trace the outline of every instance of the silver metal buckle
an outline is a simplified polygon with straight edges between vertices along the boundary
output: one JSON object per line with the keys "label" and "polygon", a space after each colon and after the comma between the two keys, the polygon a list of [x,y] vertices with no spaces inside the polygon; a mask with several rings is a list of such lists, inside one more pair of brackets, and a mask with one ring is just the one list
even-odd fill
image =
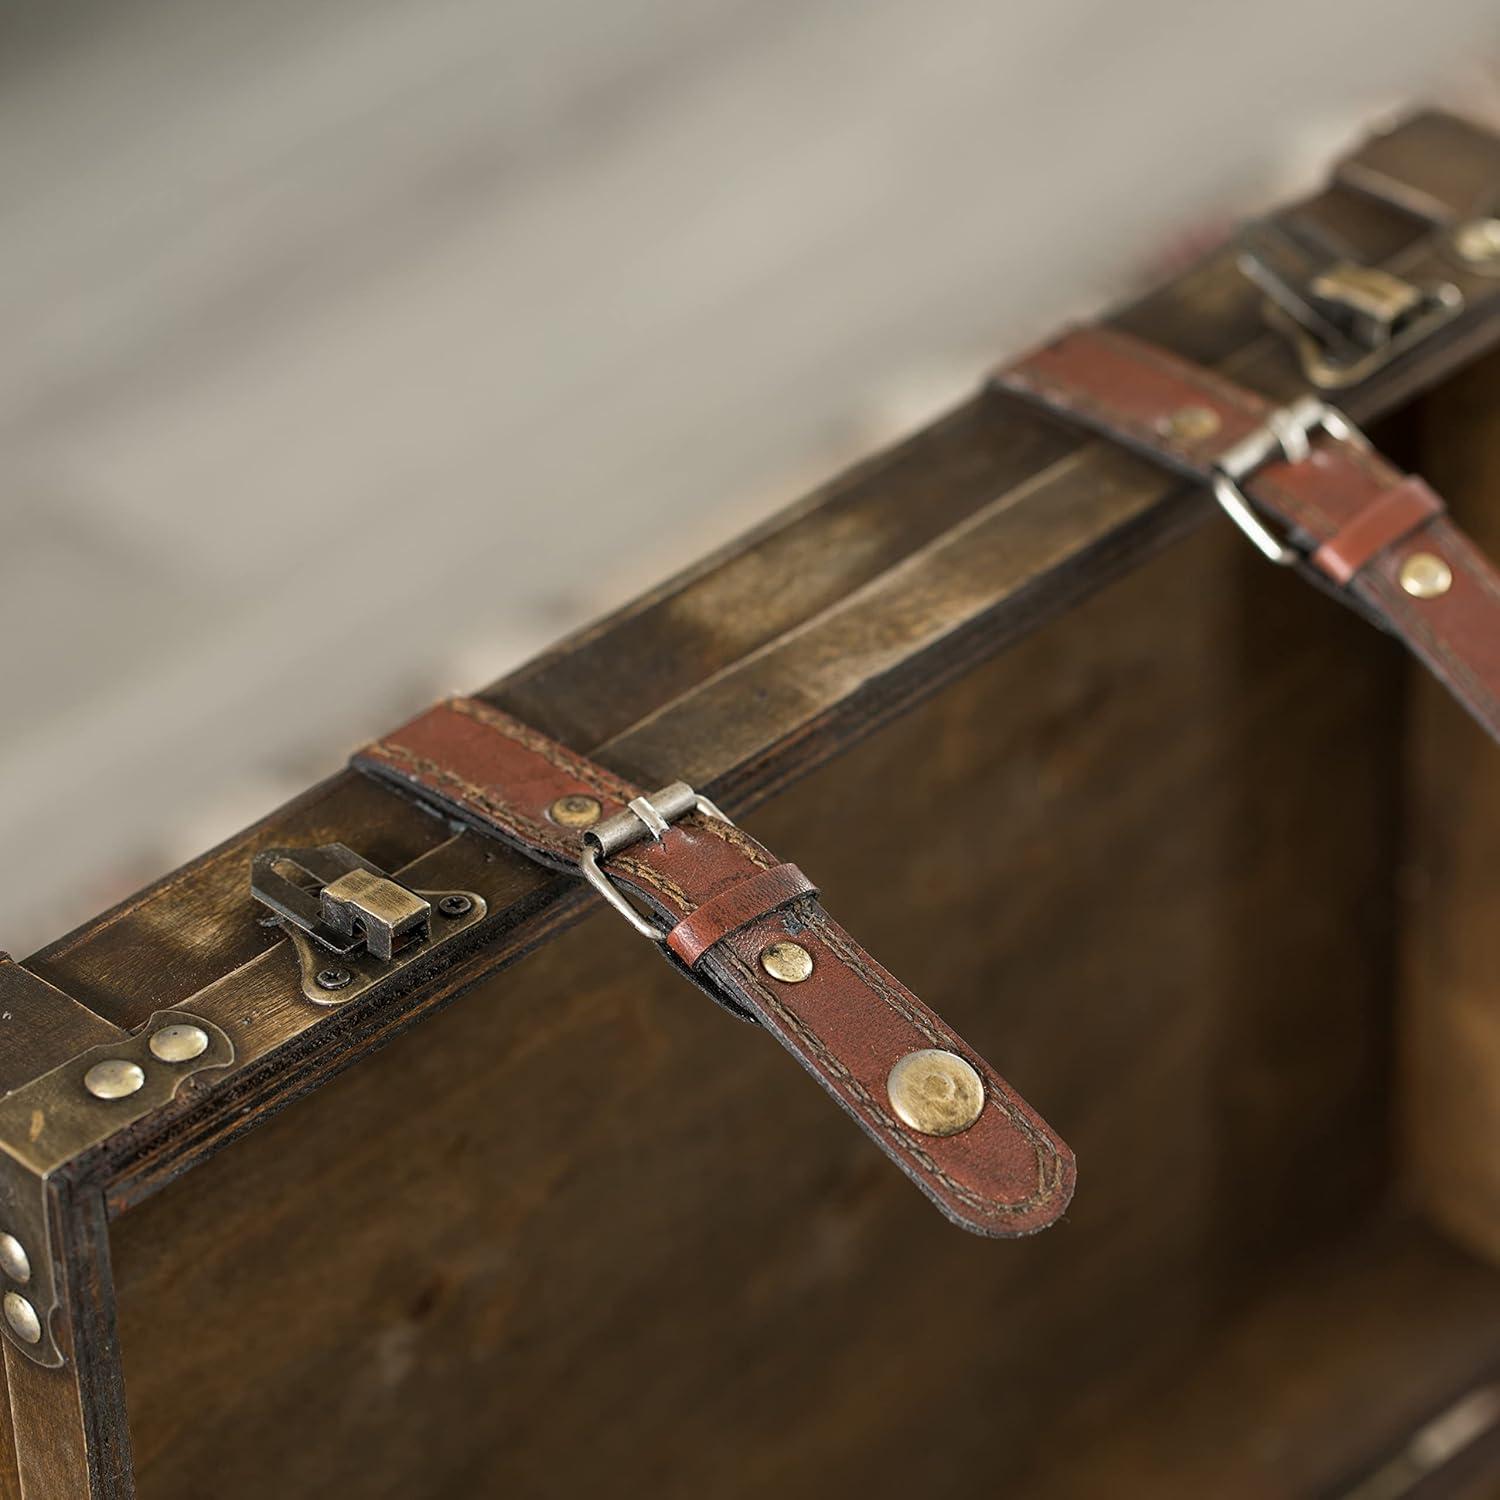
{"label": "silver metal buckle", "polygon": [[1268,560],[1283,567],[1301,560],[1301,553],[1277,536],[1250,506],[1240,484],[1278,451],[1288,464],[1304,462],[1311,454],[1311,435],[1318,430],[1367,450],[1369,445],[1363,434],[1343,413],[1310,395],[1270,413],[1265,422],[1221,455],[1214,465],[1211,481],[1216,500],[1244,534]]}
{"label": "silver metal buckle", "polygon": [[673,824],[694,810],[732,825],[731,821],[714,803],[682,782],[675,782],[657,791],[631,800],[627,807],[584,833],[584,848],[580,862],[584,878],[639,934],[655,942],[664,944],[669,930],[645,919],[620,892],[600,866],[600,861],[648,837],[660,843]]}

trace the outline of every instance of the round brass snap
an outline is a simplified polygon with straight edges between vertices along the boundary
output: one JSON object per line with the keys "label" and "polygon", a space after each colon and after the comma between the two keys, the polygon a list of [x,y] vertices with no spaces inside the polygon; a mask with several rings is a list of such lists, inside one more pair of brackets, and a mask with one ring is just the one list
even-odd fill
{"label": "round brass snap", "polygon": [[1428,599],[1441,596],[1451,588],[1453,579],[1450,567],[1440,556],[1426,552],[1415,552],[1405,559],[1399,571],[1399,581],[1404,591],[1415,598]]}
{"label": "round brass snap", "polygon": [[813,959],[808,950],[795,942],[780,940],[766,946],[760,954],[761,967],[772,977],[784,983],[793,984],[805,981],[813,971]]}
{"label": "round brass snap", "polygon": [[173,1063],[190,1061],[199,1057],[208,1049],[210,1042],[207,1032],[198,1026],[184,1023],[175,1023],[163,1027],[152,1035],[149,1044],[149,1049],[154,1057],[161,1061]]}
{"label": "round brass snap", "polygon": [[573,829],[587,828],[598,822],[602,812],[602,805],[598,800],[590,796],[579,794],[569,794],[555,800],[548,810],[549,819],[561,826]]}
{"label": "round brass snap", "polygon": [[0,1233],[0,1272],[13,1281],[23,1285],[29,1282],[32,1273],[29,1257],[24,1247],[16,1237],[8,1233]]}
{"label": "round brass snap", "polygon": [[984,1085],[976,1070],[963,1058],[943,1049],[923,1049],[903,1056],[890,1071],[887,1088],[890,1101],[897,1116],[912,1129],[932,1136],[948,1136],[967,1130],[980,1116],[984,1103]]}
{"label": "round brass snap", "polygon": [[1214,435],[1222,425],[1220,416],[1212,408],[1202,405],[1187,405],[1173,412],[1161,425],[1163,435],[1173,441],[1189,444],[1203,440]]}
{"label": "round brass snap", "polygon": [[1473,265],[1484,268],[1500,264],[1500,218],[1480,218],[1461,225],[1454,233],[1454,245],[1463,259]]}
{"label": "round brass snap", "polygon": [[27,1299],[14,1292],[7,1292],[0,1303],[7,1323],[19,1339],[32,1346],[40,1341],[42,1332],[40,1320],[34,1307]]}
{"label": "round brass snap", "polygon": [[107,1059],[96,1064],[88,1070],[84,1077],[84,1087],[95,1097],[106,1101],[127,1097],[139,1091],[145,1084],[145,1074],[138,1064],[124,1059]]}

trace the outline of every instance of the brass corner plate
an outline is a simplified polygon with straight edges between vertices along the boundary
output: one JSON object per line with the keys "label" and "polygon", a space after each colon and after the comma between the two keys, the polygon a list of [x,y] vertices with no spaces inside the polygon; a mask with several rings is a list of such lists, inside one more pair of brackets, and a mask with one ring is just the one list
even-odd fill
{"label": "brass corner plate", "polygon": [[[50,1175],[66,1164],[170,1102],[189,1078],[234,1064],[235,1046],[221,1026],[184,1009],[157,1012],[138,1030],[98,1045],[0,1098],[0,1230],[24,1249],[24,1277],[19,1263],[0,1267],[0,1294],[10,1311],[25,1304],[35,1319],[0,1317],[0,1332],[29,1360],[54,1369],[66,1362],[52,1323],[59,1303],[60,1270],[51,1230]],[[151,1046],[154,1036],[170,1027],[197,1029],[207,1041],[197,1055],[174,1058],[159,1055],[183,1049]],[[103,1098],[85,1082],[103,1064],[109,1076],[141,1080],[127,1091]]]}

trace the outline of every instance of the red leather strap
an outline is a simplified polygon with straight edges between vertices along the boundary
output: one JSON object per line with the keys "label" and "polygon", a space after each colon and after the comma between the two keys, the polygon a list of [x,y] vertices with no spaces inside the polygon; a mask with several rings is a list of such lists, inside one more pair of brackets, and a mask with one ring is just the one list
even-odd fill
{"label": "red leather strap", "polygon": [[1441,500],[1419,476],[1409,476],[1376,498],[1367,508],[1344,525],[1312,554],[1312,563],[1341,586],[1346,585],[1381,553],[1439,514],[1444,508]]}
{"label": "red leather strap", "polygon": [[[760,1020],[952,1220],[979,1233],[1012,1237],[1041,1229],[1061,1215],[1073,1193],[1074,1163],[1067,1148],[994,1070],[826,915],[800,871],[780,863],[739,828],[718,818],[692,812],[656,838],[645,837],[601,861],[606,874],[666,922],[664,941],[715,998]],[[602,821],[622,811],[641,791],[596,764],[479,701],[456,699],[436,706],[358,754],[353,764],[483,828],[541,863],[576,872],[584,849],[583,832],[555,822],[548,812],[564,797],[597,800]],[[984,1103],[972,1125],[949,1136],[925,1134],[899,1119],[888,1094],[888,1078],[897,1060],[923,1049],[942,1049],[968,1061],[983,1081]],[[772,944],[794,942],[811,958],[811,972],[798,981],[780,980],[762,959]]]}
{"label": "red leather strap", "polygon": [[690,968],[712,947],[740,929],[802,897],[817,895],[816,888],[794,864],[782,864],[753,873],[736,882],[681,919],[667,934],[666,943]]}
{"label": "red leather strap", "polygon": [[[1359,443],[1315,435],[1309,455],[1298,463],[1275,457],[1252,472],[1240,485],[1249,500],[1288,531],[1308,570],[1331,581],[1399,636],[1495,739],[1500,739],[1500,575],[1447,518],[1439,498],[1419,480],[1404,475]],[[1096,326],[1071,331],[999,372],[996,382],[1207,485],[1220,459],[1267,421],[1273,410],[1263,399],[1217,374],[1118,330]],[[1403,572],[1417,554],[1427,554],[1416,563],[1415,591],[1403,585]],[[1450,575],[1437,590],[1421,588],[1421,577]]]}

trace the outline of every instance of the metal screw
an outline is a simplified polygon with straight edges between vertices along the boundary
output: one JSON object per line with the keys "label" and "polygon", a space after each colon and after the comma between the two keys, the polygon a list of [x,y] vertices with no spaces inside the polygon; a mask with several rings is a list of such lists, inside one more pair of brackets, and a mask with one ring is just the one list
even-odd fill
{"label": "metal screw", "polygon": [[1450,567],[1442,558],[1432,553],[1416,552],[1405,559],[1399,571],[1399,581],[1403,590],[1413,597],[1424,599],[1439,597],[1450,589],[1453,579]]}
{"label": "metal screw", "polygon": [[1189,444],[1208,438],[1217,432],[1222,425],[1220,415],[1211,408],[1203,405],[1186,405],[1173,413],[1161,423],[1163,435],[1174,441]]}
{"label": "metal screw", "polygon": [[3,1299],[3,1310],[6,1321],[12,1330],[23,1342],[33,1345],[41,1341],[42,1330],[40,1320],[34,1307],[27,1299],[14,1292],[7,1292]]}
{"label": "metal screw", "polygon": [[1464,223],[1454,234],[1454,244],[1460,256],[1472,265],[1486,268],[1500,263],[1500,218],[1481,218]]}
{"label": "metal screw", "polygon": [[813,960],[811,954],[798,943],[787,941],[777,941],[768,945],[761,953],[760,960],[763,969],[774,978],[782,982],[792,984],[804,982],[813,972]]}
{"label": "metal screw", "polygon": [[456,919],[468,914],[473,908],[473,900],[467,896],[460,894],[451,894],[441,898],[438,903],[438,910],[444,917]]}
{"label": "metal screw", "polygon": [[83,1082],[87,1091],[95,1097],[104,1100],[125,1098],[139,1091],[145,1084],[145,1073],[138,1064],[124,1059],[107,1059],[96,1064],[85,1073]]}
{"label": "metal screw", "polygon": [[898,1117],[912,1129],[931,1136],[948,1136],[967,1130],[980,1116],[984,1103],[984,1086],[977,1072],[967,1061],[943,1049],[923,1049],[903,1056],[890,1071],[887,1087],[890,1101]]}
{"label": "metal screw", "polygon": [[29,1257],[24,1247],[16,1237],[8,1233],[0,1233],[0,1271],[11,1280],[23,1285],[29,1282],[31,1275],[31,1267]]}
{"label": "metal screw", "polygon": [[330,967],[319,971],[315,977],[315,982],[320,988],[331,991],[341,990],[351,983],[354,976],[350,970],[340,967]]}
{"label": "metal screw", "polygon": [[548,810],[548,818],[561,826],[574,829],[588,828],[598,821],[602,813],[602,804],[595,798],[580,794],[569,794],[555,800]]}

